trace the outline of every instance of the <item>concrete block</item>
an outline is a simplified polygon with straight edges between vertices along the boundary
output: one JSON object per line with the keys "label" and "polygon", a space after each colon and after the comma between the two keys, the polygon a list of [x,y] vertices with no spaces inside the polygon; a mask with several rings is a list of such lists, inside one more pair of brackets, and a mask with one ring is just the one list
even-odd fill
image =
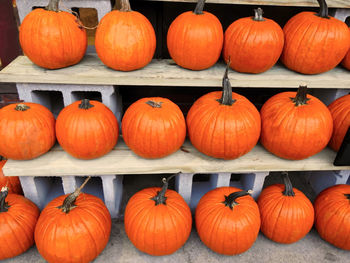
{"label": "concrete block", "polygon": [[308,172],[306,177],[309,183],[317,195],[322,191],[327,188],[338,184],[350,184],[350,171],[348,170],[344,170],[340,171],[320,171]]}
{"label": "concrete block", "polygon": [[350,89],[317,89],[312,91],[312,95],[318,98],[319,99],[328,106],[330,104],[335,100],[350,93]]}

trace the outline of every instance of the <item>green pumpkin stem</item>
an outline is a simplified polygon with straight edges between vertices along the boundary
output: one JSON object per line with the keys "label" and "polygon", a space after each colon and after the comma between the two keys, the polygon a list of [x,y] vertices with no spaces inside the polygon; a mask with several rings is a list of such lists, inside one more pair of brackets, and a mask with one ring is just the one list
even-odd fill
{"label": "green pumpkin stem", "polygon": [[295,106],[307,105],[307,101],[311,100],[308,98],[307,97],[307,86],[305,85],[300,85],[295,98],[290,98],[295,104]]}
{"label": "green pumpkin stem", "polygon": [[203,11],[205,3],[206,0],[198,0],[198,1],[195,8],[194,13],[197,15],[203,14]]}
{"label": "green pumpkin stem", "polygon": [[251,190],[247,191],[240,191],[229,194],[231,195],[225,196],[225,201],[222,203],[226,206],[228,206],[232,211],[234,206],[239,205],[239,204],[236,200],[237,198],[242,197],[248,195],[250,195],[252,191]]}
{"label": "green pumpkin stem", "polygon": [[59,12],[59,1],[61,0],[49,0],[49,4],[45,7],[45,10],[57,12]]}
{"label": "green pumpkin stem", "polygon": [[256,21],[265,21],[265,19],[263,17],[263,11],[260,7],[256,9],[254,9],[254,15],[253,20]]}
{"label": "green pumpkin stem", "polygon": [[72,209],[73,209],[76,207],[75,202],[77,198],[81,193],[81,191],[90,179],[91,177],[90,175],[79,188],[78,188],[72,193],[66,197],[62,205],[56,208],[61,209],[63,210],[61,211],[68,214]]}
{"label": "green pumpkin stem", "polygon": [[79,105],[79,108],[82,109],[88,110],[89,109],[95,106],[91,104],[89,99],[83,99]]}
{"label": "green pumpkin stem", "polygon": [[[129,0],[120,0],[119,5],[120,3],[120,7],[119,11],[124,12],[128,12],[132,11]],[[116,6],[117,4],[118,0],[117,2],[116,0]]]}
{"label": "green pumpkin stem", "polygon": [[16,111],[25,111],[29,109],[30,109],[30,107],[22,103],[18,104],[17,104],[15,108]]}
{"label": "green pumpkin stem", "polygon": [[167,197],[166,198],[165,194],[168,188],[168,184],[171,179],[177,175],[179,174],[177,173],[172,175],[167,178],[163,178],[162,180],[163,184],[161,191],[158,191],[156,196],[150,199],[156,202],[155,203],[156,206],[162,204],[166,205],[166,201]]}
{"label": "green pumpkin stem", "polygon": [[317,0],[319,4],[320,8],[318,15],[317,13],[316,15],[322,18],[326,18],[329,19],[328,11],[328,7],[326,1],[327,0]]}
{"label": "green pumpkin stem", "polygon": [[154,108],[160,108],[163,106],[161,106],[163,102],[148,101],[145,103]]}
{"label": "green pumpkin stem", "polygon": [[0,213],[3,212],[7,212],[10,207],[6,201],[5,200],[8,194],[8,188],[6,187],[2,187],[0,194]]}
{"label": "green pumpkin stem", "polygon": [[295,196],[295,192],[293,191],[293,187],[289,177],[288,174],[288,172],[282,172],[282,176],[285,187],[285,190],[282,192],[284,196]]}
{"label": "green pumpkin stem", "polygon": [[216,100],[223,105],[232,106],[236,100],[232,98],[232,89],[228,76],[228,72],[230,64],[230,58],[229,58],[227,63],[225,72],[223,77],[222,84],[223,90],[221,99]]}

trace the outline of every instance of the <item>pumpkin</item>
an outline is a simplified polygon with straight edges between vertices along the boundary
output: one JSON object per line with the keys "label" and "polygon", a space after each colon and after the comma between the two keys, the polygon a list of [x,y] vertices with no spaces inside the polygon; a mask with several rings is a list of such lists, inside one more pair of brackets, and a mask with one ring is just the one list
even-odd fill
{"label": "pumpkin", "polygon": [[148,64],[152,59],[155,51],[156,43],[156,38],[154,30],[150,22],[145,16],[138,12],[131,10],[129,0],[120,0],[121,7],[120,10],[114,10],[105,15],[100,22],[96,31],[95,42],[96,51],[99,57],[104,64],[113,69],[123,71],[130,71],[142,68]]}
{"label": "pumpkin", "polygon": [[24,53],[32,62],[41,67],[49,69],[55,69],[67,67],[78,63],[83,57],[86,51],[87,45],[87,38],[86,31],[79,22],[77,17],[68,12],[60,11],[58,7],[59,3],[59,0],[49,0],[49,5],[45,8],[38,8],[30,12],[24,19],[20,27],[19,34],[19,38],[22,49]]}
{"label": "pumpkin", "polygon": [[260,225],[260,218],[258,206],[252,197],[246,191],[233,187],[221,187],[210,191],[201,198],[197,206],[195,213],[196,228],[201,241],[212,250],[219,254],[234,255],[242,253],[249,249],[253,244],[258,236]]}
{"label": "pumpkin", "polygon": [[169,53],[172,59],[181,67],[193,70],[202,70],[213,66],[217,61],[221,53],[223,42],[223,31],[221,23],[216,16],[208,12],[203,11],[205,0],[198,0],[195,10],[182,13],[171,23],[167,35],[167,45]]}
{"label": "pumpkin", "polygon": [[35,204],[21,195],[13,194],[8,194],[8,187],[2,187],[0,194],[0,260],[2,260],[20,255],[34,245],[34,231],[39,215],[39,210]]}
{"label": "pumpkin", "polygon": [[211,92],[199,98],[192,106],[189,111],[186,119],[187,123],[188,131],[191,142],[196,149],[203,153],[212,157],[226,159],[235,159],[249,152],[256,144],[260,135],[261,122],[259,113],[253,104],[243,96],[233,92],[228,77],[228,65],[223,78],[223,92],[217,91]]}
{"label": "pumpkin", "polygon": [[246,73],[259,73],[269,70],[278,60],[282,51],[284,43],[284,35],[280,26],[271,19],[263,18],[263,12],[261,8],[254,9],[255,13],[254,17],[249,17],[238,19],[229,26],[225,32],[225,35],[223,51],[223,56],[226,62],[230,56],[231,62],[230,67],[236,71]]}
{"label": "pumpkin", "polygon": [[349,94],[337,99],[328,106],[328,108],[333,118],[333,125],[334,127],[332,136],[329,145],[334,151],[338,151],[344,139],[345,135],[347,131],[350,126],[350,94]]}
{"label": "pumpkin", "polygon": [[275,242],[289,244],[296,242],[304,237],[312,228],[314,221],[314,209],[312,204],[306,196],[300,191],[294,188],[293,187],[287,173],[283,173],[283,177],[284,185],[280,184],[277,184],[266,187],[261,193],[257,202],[259,207],[261,219],[261,230],[264,235]]}
{"label": "pumpkin", "polygon": [[26,103],[11,104],[0,109],[0,155],[5,157],[5,158],[17,160],[27,160],[35,158],[49,151],[56,141],[55,132],[55,120],[53,114],[45,107],[39,104],[24,102]]}
{"label": "pumpkin", "polygon": [[273,96],[264,104],[261,110],[262,129],[261,132],[261,143],[270,152],[282,158],[294,160],[299,160],[304,159],[316,154],[326,147],[331,137],[333,129],[333,122],[332,117],[327,107],[319,100],[315,97],[307,94],[307,89],[306,85],[301,85],[297,92],[283,92]]}
{"label": "pumpkin", "polygon": [[108,210],[102,200],[92,195],[81,193],[82,189],[88,181],[90,177],[88,177],[82,185],[71,194],[60,196],[51,201],[43,210],[40,215],[35,230],[35,240],[38,251],[44,259],[51,263],[86,263],[90,262],[98,256],[104,249],[109,239],[111,228],[111,218]]}
{"label": "pumpkin", "polygon": [[6,160],[2,160],[2,158],[0,155],[0,189],[3,187],[8,187],[8,193],[19,194],[23,194],[22,188],[20,182],[19,177],[13,176],[4,176],[2,169],[4,166],[6,162]]}
{"label": "pumpkin", "polygon": [[349,29],[345,23],[335,18],[328,15],[328,8],[325,0],[318,0],[320,7],[319,13],[311,12],[302,12],[296,15],[289,20],[283,29],[285,36],[285,43],[281,59],[285,66],[292,70],[305,74],[316,74],[325,72],[331,70],[340,63],[348,51],[350,46],[350,33]]}
{"label": "pumpkin", "polygon": [[126,111],[122,120],[122,127],[123,139],[133,152],[142,157],[147,158],[161,158],[171,154],[179,149],[184,142],[186,134],[186,124],[183,114],[178,106],[168,99],[159,97],[152,97],[148,98],[143,98],[133,103]]}
{"label": "pumpkin", "polygon": [[190,209],[182,197],[175,191],[167,189],[169,180],[174,176],[172,176],[167,179],[163,178],[163,188],[154,187],[141,190],[131,197],[126,206],[124,218],[125,230],[128,237],[135,247],[141,251],[154,256],[168,255],[173,253],[184,245],[190,235],[192,224],[192,217]]}
{"label": "pumpkin", "polygon": [[337,247],[346,250],[350,250],[350,185],[344,185],[340,184],[328,188],[321,192],[317,197],[314,203],[315,213],[315,226],[321,238],[332,244]]}

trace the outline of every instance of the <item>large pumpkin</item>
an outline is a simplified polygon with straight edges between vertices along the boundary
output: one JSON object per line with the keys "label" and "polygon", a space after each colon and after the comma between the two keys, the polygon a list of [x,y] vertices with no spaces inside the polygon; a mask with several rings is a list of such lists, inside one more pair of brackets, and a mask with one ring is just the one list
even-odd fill
{"label": "large pumpkin", "polygon": [[261,193],[257,202],[259,207],[261,219],[261,230],[264,235],[275,242],[287,244],[293,243],[304,237],[312,228],[314,221],[314,211],[312,203],[309,200],[302,192],[294,188],[293,187],[287,173],[283,174],[284,185],[280,184],[277,184],[266,187]]}
{"label": "large pumpkin", "polygon": [[1,156],[0,157],[0,189],[3,187],[8,187],[8,193],[19,194],[23,194],[22,188],[18,177],[16,176],[4,176],[2,169],[6,162],[6,160],[3,160]]}
{"label": "large pumpkin", "polygon": [[163,178],[163,188],[154,187],[141,190],[131,197],[126,206],[124,218],[125,230],[128,237],[135,247],[141,251],[156,256],[167,255],[173,253],[184,245],[190,234],[192,226],[192,217],[190,209],[182,197],[176,192],[172,190],[168,190],[168,182],[171,177],[167,179]]}
{"label": "large pumpkin", "polygon": [[81,190],[87,182],[89,177],[74,193],[58,197],[53,200],[44,208],[39,217],[35,231],[35,242],[38,250],[44,259],[51,263],[86,263],[90,262],[98,256],[104,249],[109,239],[111,228],[111,218],[108,210],[101,199],[89,194],[81,194]]}
{"label": "large pumpkin", "polygon": [[56,141],[55,132],[55,120],[53,114],[45,107],[39,104],[24,102],[26,103],[12,104],[8,105],[0,109],[0,155],[4,156],[5,158],[19,160],[26,160],[35,158],[49,151]]}
{"label": "large pumpkin", "polygon": [[282,62],[290,69],[305,74],[318,74],[332,69],[340,63],[348,51],[350,46],[350,32],[348,26],[343,22],[335,18],[328,15],[328,9],[325,0],[318,0],[320,7],[319,13],[309,12],[302,12],[291,18],[284,27],[285,41],[284,49],[281,58]]}
{"label": "large pumpkin", "polygon": [[66,107],[61,111],[57,118],[56,129],[57,140],[64,150],[73,156],[80,159],[92,159],[100,157],[111,151],[117,142],[119,134],[118,122],[111,110],[103,104],[97,101],[91,101],[87,99],[77,101]]}
{"label": "large pumpkin", "polygon": [[87,45],[87,37],[85,29],[81,25],[76,17],[70,13],[58,10],[59,0],[50,0],[48,6],[45,8],[38,8],[30,12],[24,19],[20,27],[19,37],[21,46],[25,55],[27,55],[30,60],[39,66],[50,69],[56,69],[70,66],[78,63],[83,57],[86,51]]}
{"label": "large pumpkin", "polygon": [[221,23],[216,16],[208,12],[203,12],[205,0],[198,0],[195,10],[186,12],[179,15],[170,25],[167,35],[167,45],[170,56],[179,66],[193,70],[202,70],[213,66],[217,61],[221,53],[223,42],[223,31]]}
{"label": "large pumpkin", "polygon": [[330,187],[320,193],[317,197],[314,203],[315,213],[315,226],[319,234],[323,239],[337,247],[346,250],[350,250],[350,185],[335,185],[337,186]]}
{"label": "large pumpkin", "polygon": [[212,157],[226,159],[232,159],[240,157],[250,151],[256,144],[260,136],[261,122],[259,113],[253,104],[243,96],[233,92],[228,77],[228,66],[223,77],[223,92],[217,91],[208,93],[197,100],[192,106],[189,111],[186,119],[188,128],[189,137],[193,146],[201,152]]}
{"label": "large pumpkin", "polygon": [[122,128],[123,138],[126,144],[130,147],[132,151],[144,158],[162,158],[178,150],[184,142],[186,134],[186,124],[183,114],[178,106],[168,99],[159,97],[152,97],[150,98],[143,98],[137,101],[130,106],[125,113],[122,120]]}
{"label": "large pumpkin", "polygon": [[261,8],[255,9],[255,16],[238,19],[227,28],[224,41],[223,54],[225,61],[231,60],[230,67],[238,72],[251,73],[260,73],[268,70],[276,63],[280,56],[284,45],[284,35],[280,26],[271,19],[263,18],[263,12]]}
{"label": "large pumpkin", "polygon": [[228,255],[234,255],[242,253],[249,249],[255,241],[258,235],[260,227],[260,218],[258,206],[249,193],[240,189],[233,187],[221,187],[210,191],[201,198],[197,206],[195,214],[196,226],[199,237],[204,244],[217,253]]}
{"label": "large pumpkin", "polygon": [[333,122],[332,117],[327,107],[319,100],[315,97],[307,94],[307,86],[300,86],[297,92],[282,92],[270,98],[263,106],[261,110],[262,131],[261,132],[261,142],[267,150],[280,157],[293,160],[298,160],[307,158],[319,152],[326,147],[331,137],[333,129]]}
{"label": "large pumpkin", "polygon": [[131,10],[129,0],[121,0],[121,9],[112,11],[104,16],[100,22],[96,31],[95,44],[97,54],[103,63],[107,66],[113,69],[123,71],[132,71],[146,66],[152,59],[155,51],[156,43],[156,38],[154,30],[150,22],[145,16],[138,12]]}
{"label": "large pumpkin", "polygon": [[2,260],[20,255],[34,245],[34,231],[39,215],[39,210],[35,204],[21,195],[13,194],[8,194],[8,187],[2,187],[0,194],[0,260]]}
{"label": "large pumpkin", "polygon": [[350,94],[337,99],[328,106],[333,118],[333,126],[334,124],[333,132],[329,145],[334,151],[338,151],[339,150],[344,138],[347,131],[350,126]]}

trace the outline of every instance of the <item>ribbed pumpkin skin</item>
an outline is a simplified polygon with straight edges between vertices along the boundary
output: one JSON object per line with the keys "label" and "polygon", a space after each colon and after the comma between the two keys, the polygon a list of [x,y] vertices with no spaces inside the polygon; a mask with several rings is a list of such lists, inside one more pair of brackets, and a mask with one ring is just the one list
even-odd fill
{"label": "ribbed pumpkin skin", "polygon": [[270,98],[263,106],[260,113],[261,113],[262,128],[260,141],[266,149],[276,155],[285,159],[298,160],[304,159],[316,154],[326,147],[331,137],[333,129],[333,122],[331,114],[325,105],[315,97],[308,95],[309,100],[306,105],[296,106],[290,98],[294,98],[297,92],[282,92]]}
{"label": "ribbed pumpkin skin", "polygon": [[320,193],[317,197],[314,203],[315,213],[315,226],[321,238],[332,244],[337,247],[346,250],[350,250],[350,202],[349,198],[346,198],[344,194],[350,195],[350,185],[338,185],[328,188]]}
{"label": "ribbed pumpkin skin", "polygon": [[350,126],[350,95],[346,95],[340,98],[339,98],[330,104],[328,107],[330,111],[333,118],[333,132],[329,145],[334,151],[338,151],[342,143],[344,138],[347,131]]}
{"label": "ribbed pumpkin skin", "polygon": [[32,62],[41,67],[49,69],[56,69],[70,66],[78,63],[83,57],[86,51],[87,45],[87,37],[85,29],[81,27],[76,20],[75,16],[67,12],[60,11],[60,12],[49,11],[39,8],[30,12],[24,19],[20,27],[19,37],[20,43],[24,53]]}
{"label": "ribbed pumpkin skin", "polygon": [[[176,104],[165,98],[155,97],[151,97],[149,98],[142,98],[131,105],[126,111],[122,120],[122,127],[123,139],[133,152],[142,157],[147,158],[162,158],[178,150],[182,145],[185,139],[186,133],[186,124],[183,114],[180,109]],[[148,101],[152,101],[157,103],[161,102],[161,108],[154,108],[147,104]]]}
{"label": "ribbed pumpkin skin", "polygon": [[2,171],[2,169],[6,162],[6,160],[2,160],[1,162],[0,160],[0,189],[3,187],[8,187],[8,193],[19,194],[23,194],[22,188],[18,177],[16,176],[7,176],[5,177]]}
{"label": "ribbed pumpkin skin", "polygon": [[94,107],[87,109],[80,109],[79,105],[83,101],[76,101],[62,110],[57,118],[56,129],[57,140],[64,150],[73,156],[80,159],[92,159],[100,157],[111,151],[117,142],[119,134],[118,122],[111,110],[103,104],[97,101],[89,101]]}
{"label": "ribbed pumpkin skin", "polygon": [[56,141],[55,132],[55,120],[53,114],[45,107],[39,104],[26,102],[19,104],[29,105],[30,109],[23,111],[16,111],[15,108],[17,104],[11,104],[0,109],[0,155],[1,155],[9,159],[20,160],[27,160],[35,158],[49,151]]}
{"label": "ribbed pumpkin skin", "polygon": [[155,256],[168,255],[173,253],[184,245],[190,234],[192,226],[192,217],[190,209],[182,197],[176,192],[172,190],[167,190],[165,196],[167,197],[166,204],[155,205],[155,201],[151,200],[161,188],[154,187],[141,190],[131,197],[127,204],[124,217],[125,229],[127,236],[137,249],[141,251]]}
{"label": "ribbed pumpkin skin", "polygon": [[38,251],[44,259],[51,263],[86,263],[90,262],[98,256],[103,250],[108,242],[111,229],[111,218],[108,210],[102,201],[93,195],[81,193],[75,202],[76,207],[66,214],[62,210],[57,208],[62,204],[64,200],[68,195],[57,197],[48,204],[41,213],[35,231],[35,241]]}
{"label": "ribbed pumpkin skin", "polygon": [[156,46],[156,38],[154,30],[148,19],[140,13],[135,11],[125,12],[114,10],[104,16],[97,28],[95,40],[95,45],[98,56],[105,65],[113,69],[123,71],[130,71],[139,69],[145,66],[152,60]]}
{"label": "ribbed pumpkin skin", "polygon": [[233,187],[221,187],[210,191],[201,198],[197,206],[195,214],[196,228],[202,242],[211,249],[217,253],[228,255],[234,255],[242,253],[249,249],[255,241],[258,235],[260,227],[260,218],[258,206],[252,197],[248,196],[241,197],[236,200],[239,204],[239,205],[234,206],[232,210],[223,203],[225,200],[225,195],[227,196],[234,192],[242,191],[240,189]]}
{"label": "ribbed pumpkin skin", "polygon": [[236,93],[232,92],[232,97],[237,100],[230,106],[221,104],[216,100],[221,98],[222,92],[218,91],[209,93],[201,97],[194,103],[189,111],[186,119],[187,123],[188,131],[191,142],[196,149],[205,154],[212,157],[226,159],[235,159],[249,152],[256,144],[260,136],[261,122],[259,113],[253,104],[243,96]]}
{"label": "ribbed pumpkin skin", "polygon": [[0,212],[0,260],[2,260],[20,255],[31,247],[34,243],[34,231],[39,215],[39,210],[34,203],[27,199],[21,195],[13,194],[8,194],[5,200],[9,204],[10,208],[7,212]]}
{"label": "ribbed pumpkin skin", "polygon": [[235,71],[247,73],[259,73],[269,70],[278,60],[282,51],[284,43],[284,35],[281,28],[277,23],[270,19],[264,18],[266,21],[254,21],[251,16],[237,20],[230,25],[225,32],[223,52],[223,56],[226,62],[227,62],[230,56],[230,67]]}
{"label": "ribbed pumpkin skin", "polygon": [[312,228],[314,221],[314,210],[312,204],[306,196],[302,192],[297,189],[293,188],[295,196],[286,196],[282,193],[286,187],[281,184],[277,184],[264,188],[260,195],[257,202],[259,207],[261,219],[261,230],[264,235],[275,242],[289,244],[296,242],[304,237]]}
{"label": "ribbed pumpkin skin", "polygon": [[179,15],[172,23],[169,28],[167,35],[167,45],[169,53],[172,59],[181,67],[193,70],[202,70],[211,67],[216,63],[220,56],[223,43],[223,31],[222,26],[217,17],[210,13],[204,11],[203,14],[195,14],[192,10]]}
{"label": "ribbed pumpkin skin", "polygon": [[332,17],[327,19],[316,16],[314,12],[302,12],[291,18],[284,27],[283,29],[285,36],[285,43],[281,59],[285,66],[292,70],[305,74],[316,74],[325,72],[331,70],[341,62],[349,49],[350,45],[350,32],[346,24],[339,20]]}

